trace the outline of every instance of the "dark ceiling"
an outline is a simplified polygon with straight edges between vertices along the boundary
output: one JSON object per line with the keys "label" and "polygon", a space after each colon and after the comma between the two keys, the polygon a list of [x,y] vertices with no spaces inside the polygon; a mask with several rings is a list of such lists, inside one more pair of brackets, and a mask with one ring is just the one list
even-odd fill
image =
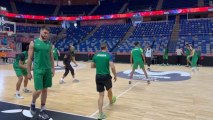
{"label": "dark ceiling", "polygon": [[98,0],[14,0],[16,1],[20,1],[30,3],[46,4],[49,4],[60,5],[58,4],[63,5],[96,5],[98,4]]}

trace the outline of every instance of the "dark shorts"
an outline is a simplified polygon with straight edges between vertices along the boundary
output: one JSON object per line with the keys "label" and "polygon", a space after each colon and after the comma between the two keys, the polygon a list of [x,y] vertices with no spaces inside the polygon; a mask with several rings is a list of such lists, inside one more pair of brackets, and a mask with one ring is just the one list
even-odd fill
{"label": "dark shorts", "polygon": [[106,88],[107,91],[112,88],[112,83],[111,79],[112,79],[111,75],[107,74],[108,75],[103,75],[97,74],[96,77],[96,81],[97,91],[100,92],[104,92]]}
{"label": "dark shorts", "polygon": [[73,53],[70,54],[72,55],[70,56],[75,57],[75,54]]}

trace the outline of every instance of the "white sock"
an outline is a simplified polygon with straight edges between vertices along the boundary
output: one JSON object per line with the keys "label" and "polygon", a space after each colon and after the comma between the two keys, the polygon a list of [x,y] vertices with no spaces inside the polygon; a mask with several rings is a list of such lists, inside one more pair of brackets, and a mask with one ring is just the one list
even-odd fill
{"label": "white sock", "polygon": [[45,105],[42,105],[41,107],[41,111],[45,110]]}
{"label": "white sock", "polygon": [[196,68],[194,67],[192,67],[192,70],[196,70]]}
{"label": "white sock", "polygon": [[64,81],[63,77],[62,79],[61,77],[61,81]]}
{"label": "white sock", "polygon": [[16,91],[16,95],[20,94],[19,93],[19,91]]}

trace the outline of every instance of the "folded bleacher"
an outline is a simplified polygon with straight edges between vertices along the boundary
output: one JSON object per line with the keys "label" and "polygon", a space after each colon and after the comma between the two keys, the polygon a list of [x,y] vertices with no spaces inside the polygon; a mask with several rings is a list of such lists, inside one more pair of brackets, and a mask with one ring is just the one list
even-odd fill
{"label": "folded bleacher", "polygon": [[168,10],[169,9],[185,8],[189,8],[198,7],[198,0],[164,0],[163,2],[162,9]]}
{"label": "folded bleacher", "polygon": [[149,45],[156,51],[162,51],[164,47],[168,45],[171,35],[174,23],[174,21],[165,21],[161,22],[156,22],[142,23],[137,25],[135,30],[133,31],[133,35],[128,39],[118,46],[114,51],[117,52],[130,52],[131,50],[134,46],[134,42],[139,41],[141,45],[142,48],[144,48],[148,45]]}
{"label": "folded bleacher", "polygon": [[15,1],[16,7],[18,11],[18,13],[23,14],[28,14],[37,15],[52,16],[56,7],[56,5],[42,4],[27,3],[23,2]]}
{"label": "folded bleacher", "polygon": [[139,12],[142,11],[146,11],[149,10],[147,11],[155,10],[158,2],[158,0],[130,0],[128,6],[127,7],[129,11]]}
{"label": "folded bleacher", "polygon": [[180,27],[179,38],[177,43],[177,47],[183,48],[183,49],[185,48],[185,44],[189,44],[193,46],[197,49],[199,47],[201,48],[201,52],[205,54],[212,53],[213,53],[213,19],[211,18],[207,18],[203,19],[197,19],[185,20],[181,20],[180,25]]}
{"label": "folded bleacher", "polygon": [[10,5],[10,1],[8,0],[0,0],[0,6],[8,8],[6,9],[11,12],[12,10],[11,6]]}
{"label": "folded bleacher", "polygon": [[70,44],[75,45],[81,42],[81,40],[89,34],[95,27],[96,26],[82,26],[77,28],[73,27],[69,27],[71,28],[67,29],[66,34],[66,38],[62,39],[57,41],[55,45],[60,51],[64,52],[68,50],[68,47]]}
{"label": "folded bleacher", "polygon": [[100,28],[94,33],[92,37],[91,37],[87,40],[81,43],[77,46],[77,51],[82,52],[95,52],[100,50],[100,43],[102,42],[106,42],[108,46],[108,50],[111,51],[123,37],[130,27],[132,25],[128,24],[121,24],[117,25],[104,25],[100,26]]}
{"label": "folded bleacher", "polygon": [[[38,26],[29,26],[21,25],[17,25],[16,28],[16,32],[19,33],[39,33],[40,32],[40,28],[42,27]],[[50,27],[50,32],[51,34],[55,34],[59,33],[62,29],[62,27]]]}
{"label": "folded bleacher", "polygon": [[124,4],[126,2],[113,2],[105,1],[101,1],[99,6],[93,14],[94,15],[102,15],[113,14],[117,14]]}
{"label": "folded bleacher", "polygon": [[96,6],[94,5],[68,5],[66,6],[61,6],[59,11],[59,15],[69,15],[73,16],[84,15],[88,15],[91,10]]}

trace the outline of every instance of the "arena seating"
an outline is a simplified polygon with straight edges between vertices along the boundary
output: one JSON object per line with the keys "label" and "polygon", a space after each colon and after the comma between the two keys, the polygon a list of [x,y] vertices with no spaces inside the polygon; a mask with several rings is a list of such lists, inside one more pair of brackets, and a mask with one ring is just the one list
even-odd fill
{"label": "arena seating", "polygon": [[0,2],[0,6],[8,8],[6,9],[11,12],[12,10],[11,5],[10,7],[10,2],[7,0],[1,0]]}
{"label": "arena seating", "polygon": [[129,2],[129,3],[127,7],[129,10],[130,11],[135,11],[135,12],[139,11],[154,10],[155,10],[158,2],[158,0],[132,0],[130,1]]}
{"label": "arena seating", "polygon": [[210,6],[210,0],[204,0],[204,6]]}
{"label": "arena seating", "polygon": [[[38,26],[31,26],[17,25],[16,28],[16,32],[19,33],[39,33],[40,27]],[[56,34],[62,30],[62,27],[50,27],[50,31],[52,34]]]}
{"label": "arena seating", "polygon": [[172,32],[174,21],[166,21],[162,22],[156,22],[142,23],[137,25],[135,31],[133,31],[133,35],[126,41],[125,41],[118,46],[119,47],[115,49],[114,52],[130,52],[130,51],[134,46],[134,42],[139,41],[141,45],[143,48],[147,46],[147,45],[151,45],[154,50],[158,51],[162,51],[164,46],[167,46],[170,39],[171,34]]}
{"label": "arena seating", "polygon": [[180,35],[203,35],[212,34],[213,32],[213,24],[212,19],[193,19],[191,20],[181,20],[180,25]]}
{"label": "arena seating", "polygon": [[171,35],[173,27],[174,21],[161,21],[163,22],[159,21],[161,22],[145,22],[137,25],[135,31],[133,33],[134,36],[149,36],[164,35]]}
{"label": "arena seating", "polygon": [[198,49],[199,46],[201,48],[201,52],[205,54],[213,53],[213,37],[211,36],[180,36],[180,37],[177,43],[177,47],[180,48],[184,49],[186,44],[190,44],[191,45],[196,49]]}
{"label": "arena seating", "polygon": [[39,4],[35,4],[31,3],[20,2],[16,1],[16,3],[15,1],[16,7],[18,11],[18,13],[23,14],[27,14],[40,15],[44,15],[51,16],[53,13],[56,7],[56,5]]}
{"label": "arena seating", "polygon": [[198,7],[198,1],[196,0],[164,0],[163,4],[162,9],[168,9],[183,8],[187,8]]}
{"label": "arena seating", "polygon": [[129,24],[120,24],[118,25],[103,25],[95,32],[93,36],[98,37],[122,37],[127,31],[131,25]]}
{"label": "arena seating", "polygon": [[184,50],[185,44],[189,44],[193,46],[197,49],[199,46],[201,49],[202,53],[213,53],[213,41],[212,43],[213,37],[212,38],[213,32],[213,23],[212,18],[207,18],[203,19],[199,19],[183,20],[180,23],[180,28],[179,37],[177,45],[177,47],[183,48]]}
{"label": "arena seating", "polygon": [[[171,38],[172,31],[174,23],[174,21],[160,21],[158,22],[145,22],[137,25],[131,36],[125,41],[121,43],[121,40],[125,35],[128,30],[131,26],[131,24],[107,25],[102,25],[90,38],[85,41],[81,43],[80,39],[81,40],[89,34],[96,26],[84,26],[76,28],[71,26],[66,32],[66,38],[58,41],[56,45],[61,51],[65,51],[69,44],[73,44],[77,46],[76,49],[81,52],[94,51],[92,52],[99,50],[99,46],[101,42],[106,41],[109,47],[109,51],[118,52],[128,52],[132,49],[134,41],[140,41],[142,48],[149,44],[155,50],[162,53],[163,48],[168,45]],[[180,21],[180,29],[179,34],[178,41],[175,48],[181,48],[185,49],[185,44],[188,43],[192,45],[196,48],[201,47],[202,53],[212,53],[213,51],[212,32],[213,34],[213,23],[211,18],[206,19],[192,19],[190,20],[184,19]],[[39,33],[40,27],[35,26],[31,26],[17,25],[17,33]],[[51,33],[56,34],[63,29],[60,27],[51,27]],[[171,51],[171,52],[175,52],[175,49]],[[12,30],[12,25],[11,28]]]}
{"label": "arena seating", "polygon": [[112,50],[116,45],[122,38],[128,30],[131,25],[129,24],[121,24],[117,25],[104,25],[100,26],[100,28],[94,33],[92,37],[91,37],[87,40],[77,46],[77,51],[84,52],[90,51],[92,52],[96,52],[96,51],[100,50],[100,43],[102,42],[106,42],[108,46],[109,51],[113,51]]}
{"label": "arena seating", "polygon": [[69,5],[67,6],[61,6],[60,10],[59,11],[59,15],[70,15],[74,16],[83,15],[88,15],[88,13],[96,6],[94,5],[70,5],[72,6]]}
{"label": "arena seating", "polygon": [[118,13],[119,11],[122,7],[124,3],[125,2],[114,2],[102,1],[101,0],[100,5],[93,14],[94,15],[104,15],[109,14]]}
{"label": "arena seating", "polygon": [[74,28],[76,27],[71,27],[66,31],[66,35],[67,35],[65,39],[58,40],[58,41],[55,45],[59,50],[63,52],[67,50],[69,45],[71,44],[75,45],[79,43],[80,41],[81,40],[89,34],[95,27],[96,26],[81,26],[83,27]]}

